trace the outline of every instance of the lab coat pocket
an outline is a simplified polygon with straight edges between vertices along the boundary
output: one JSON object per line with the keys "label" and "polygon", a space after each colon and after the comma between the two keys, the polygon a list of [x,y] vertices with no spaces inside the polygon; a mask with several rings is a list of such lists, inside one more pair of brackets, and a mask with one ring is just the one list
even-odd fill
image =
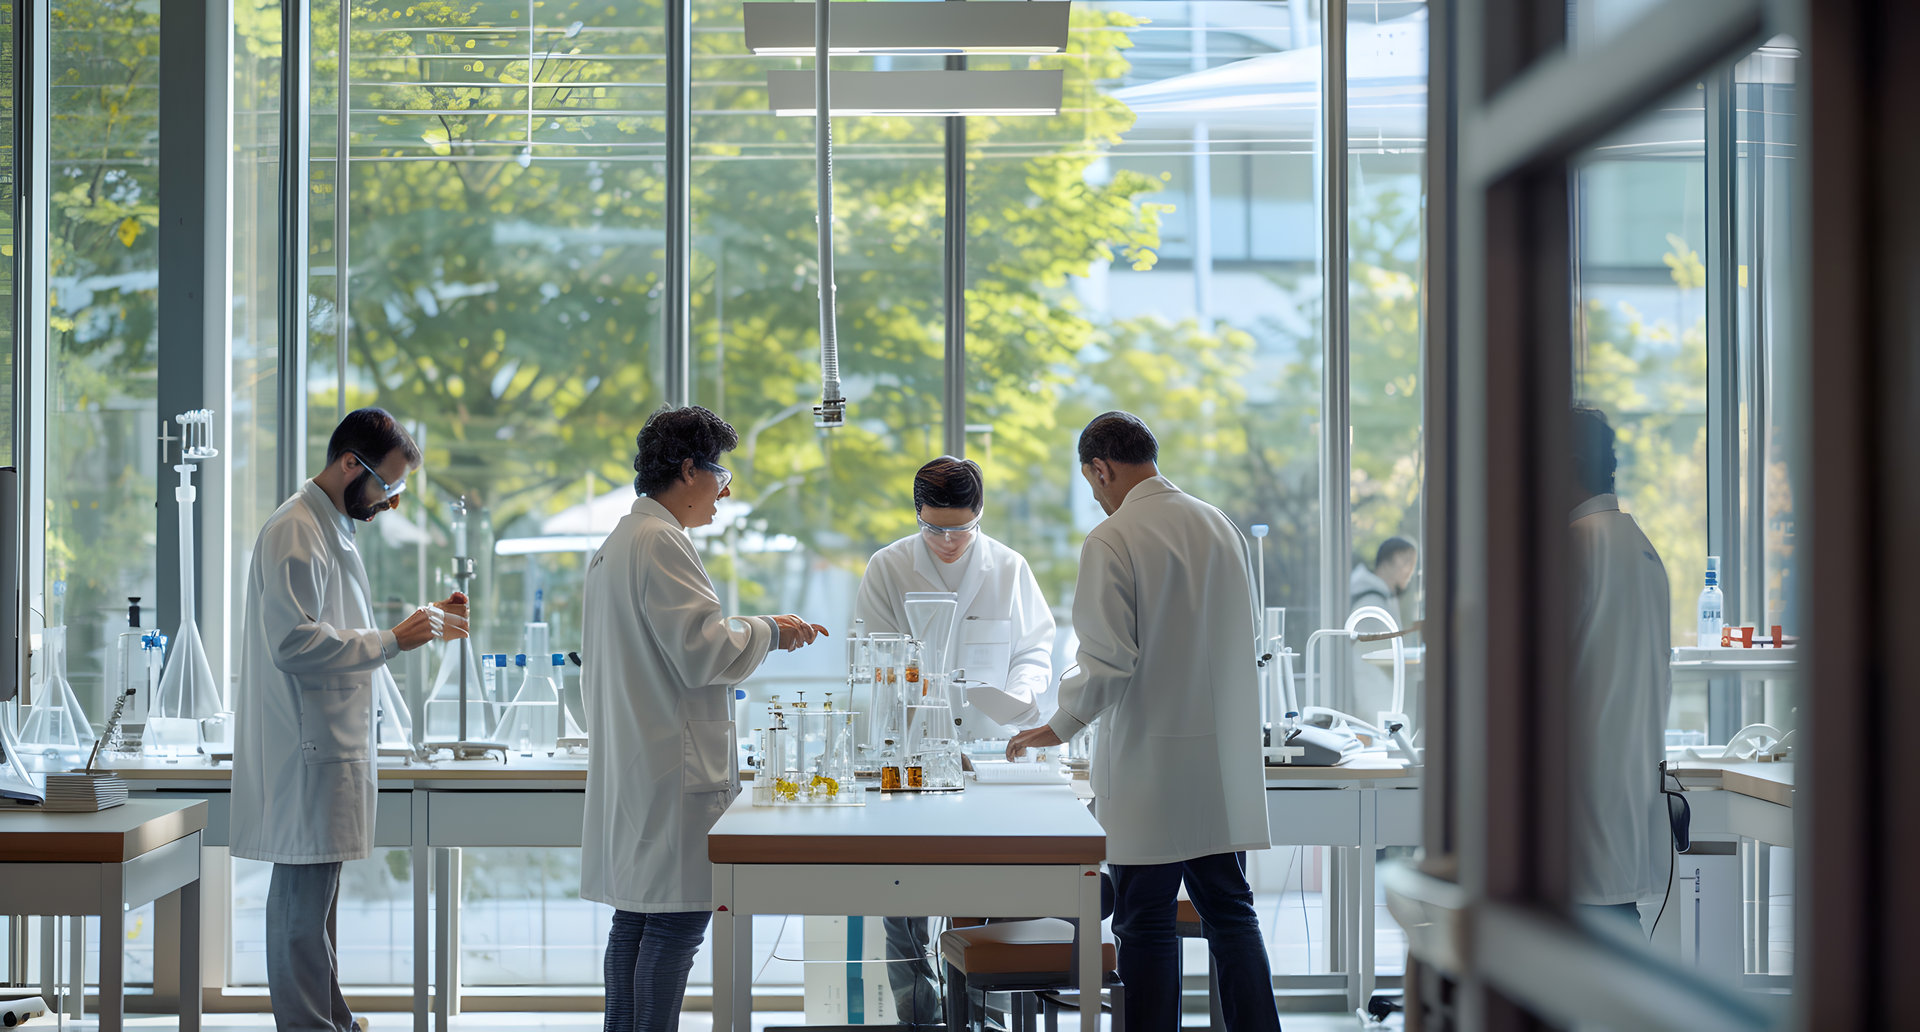
{"label": "lab coat pocket", "polygon": [[372,683],[369,675],[314,681],[310,679],[300,687],[300,747],[303,759],[308,765],[368,762],[372,732]]}
{"label": "lab coat pocket", "polygon": [[1009,672],[1013,639],[1013,625],[1011,620],[968,619],[962,621],[961,636],[955,665],[965,670],[969,680],[984,681],[996,687],[1004,688]]}
{"label": "lab coat pocket", "polygon": [[733,723],[725,720],[693,720],[687,722],[683,734],[684,791],[689,793],[723,791],[731,786],[735,759],[732,738]]}

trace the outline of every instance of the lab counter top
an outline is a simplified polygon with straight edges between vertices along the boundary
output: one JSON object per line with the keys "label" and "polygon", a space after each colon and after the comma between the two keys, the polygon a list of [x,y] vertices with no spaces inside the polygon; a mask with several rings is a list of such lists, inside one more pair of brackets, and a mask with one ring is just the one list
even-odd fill
{"label": "lab counter top", "polygon": [[867,793],[867,805],[860,807],[753,806],[750,792],[737,799],[709,833],[709,859],[718,864],[835,864],[924,863],[990,865],[1013,864],[1098,864],[1105,858],[1105,832],[1065,783],[1058,785],[987,784],[954,793]]}
{"label": "lab counter top", "polygon": [[[483,783],[492,787],[504,782],[562,783],[551,786],[562,789],[568,782],[584,785],[587,770],[585,758],[515,757],[505,764],[497,760],[438,760],[427,763],[406,763],[384,760],[378,766],[377,777],[383,788],[404,788],[410,783],[429,783],[428,787],[449,786],[453,783]],[[232,762],[197,759],[168,763],[147,758],[128,762],[104,762],[100,765],[140,788],[153,787],[154,783],[188,783],[216,789],[232,780]]]}
{"label": "lab counter top", "polygon": [[1722,790],[1786,807],[1794,806],[1795,780],[1795,766],[1792,760],[1765,762],[1749,761],[1689,761],[1673,770],[1688,791]]}
{"label": "lab counter top", "polygon": [[1410,768],[1405,761],[1377,753],[1363,753],[1340,765],[1328,767],[1273,765],[1265,766],[1265,778],[1268,789],[1318,787],[1348,787],[1359,781],[1364,783],[1398,781],[1406,783],[1391,787],[1417,788],[1421,775],[1420,768]]}

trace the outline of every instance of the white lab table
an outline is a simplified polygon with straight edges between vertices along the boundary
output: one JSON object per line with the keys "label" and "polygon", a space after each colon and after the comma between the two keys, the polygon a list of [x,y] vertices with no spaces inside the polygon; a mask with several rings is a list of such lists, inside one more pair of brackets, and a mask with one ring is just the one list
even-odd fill
{"label": "white lab table", "polygon": [[[1339,890],[1327,903],[1332,943],[1349,1008],[1363,1008],[1375,989],[1376,939],[1373,901],[1379,847],[1420,844],[1420,771],[1381,754],[1367,753],[1336,767],[1266,767],[1267,795],[1271,842],[1277,846],[1334,846]],[[1277,984],[1315,985],[1317,977],[1276,976]]]}
{"label": "white lab table", "polygon": [[[123,805],[95,813],[52,813],[37,809],[0,808],[0,913],[45,917],[98,915],[101,920],[99,1027],[102,1032],[118,1032],[123,1027],[124,993],[123,981],[124,917],[126,909],[165,899],[177,903],[179,1030],[195,1032],[200,1028],[200,847],[208,807],[202,802],[134,798]],[[50,933],[43,968],[43,995],[52,998]]]}
{"label": "white lab table", "polygon": [[1692,835],[1696,840],[1719,839],[1753,843],[1742,859],[1740,895],[1744,903],[1744,926],[1732,935],[1743,938],[1749,969],[1767,975],[1770,931],[1770,899],[1767,888],[1771,880],[1770,846],[1793,847],[1794,841],[1795,764],[1790,760],[1773,762],[1707,760],[1681,762],[1674,771],[1685,788],[1692,816]]}
{"label": "white lab table", "polygon": [[[510,765],[496,759],[407,765],[387,760],[378,769],[374,847],[411,849],[414,893],[414,1032],[448,1028],[451,1016],[458,1012],[458,907],[452,904],[459,877],[459,849],[468,846],[577,848],[581,841],[586,771],[584,758],[514,758]],[[194,760],[171,764],[143,760],[113,767],[139,798],[201,801],[205,804],[206,846],[229,845],[231,764]]]}
{"label": "white lab table", "polygon": [[754,807],[749,792],[736,800],[711,831],[708,847],[714,870],[714,1029],[747,1032],[751,1029],[752,916],[758,914],[1023,917],[1062,917],[1077,920],[1082,945],[1077,954],[1083,1030],[1098,1032],[1101,973],[1099,868],[1106,854],[1105,832],[1067,785],[976,785],[958,794],[869,793],[866,807]]}

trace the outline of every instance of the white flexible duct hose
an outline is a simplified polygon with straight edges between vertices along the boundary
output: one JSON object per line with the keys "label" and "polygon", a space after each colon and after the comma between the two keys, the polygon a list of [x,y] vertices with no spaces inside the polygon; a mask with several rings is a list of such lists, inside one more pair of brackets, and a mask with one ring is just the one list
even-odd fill
{"label": "white flexible duct hose", "polygon": [[822,402],[816,413],[816,425],[825,427],[838,426],[844,422],[845,400],[842,393],[838,359],[835,283],[833,268],[833,203],[831,129],[828,72],[830,2],[815,0],[815,71],[819,294],[819,333],[821,354]]}

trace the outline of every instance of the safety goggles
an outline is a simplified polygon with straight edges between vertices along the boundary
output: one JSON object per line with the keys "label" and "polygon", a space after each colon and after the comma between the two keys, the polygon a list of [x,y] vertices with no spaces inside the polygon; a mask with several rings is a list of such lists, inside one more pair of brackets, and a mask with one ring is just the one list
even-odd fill
{"label": "safety goggles", "polygon": [[406,488],[406,477],[402,477],[397,484],[390,484],[383,479],[376,470],[374,464],[369,462],[357,452],[349,450],[348,454],[352,455],[362,466],[366,473],[374,479],[380,486],[387,501],[392,503]]}
{"label": "safety goggles", "polygon": [[981,524],[982,516],[978,515],[972,520],[959,526],[945,527],[932,524],[921,518],[917,521],[922,534],[929,538],[946,542],[958,538],[965,538],[971,536]]}
{"label": "safety goggles", "polygon": [[733,475],[728,469],[715,463],[696,461],[697,466],[714,474],[720,491],[725,491],[730,483]]}

